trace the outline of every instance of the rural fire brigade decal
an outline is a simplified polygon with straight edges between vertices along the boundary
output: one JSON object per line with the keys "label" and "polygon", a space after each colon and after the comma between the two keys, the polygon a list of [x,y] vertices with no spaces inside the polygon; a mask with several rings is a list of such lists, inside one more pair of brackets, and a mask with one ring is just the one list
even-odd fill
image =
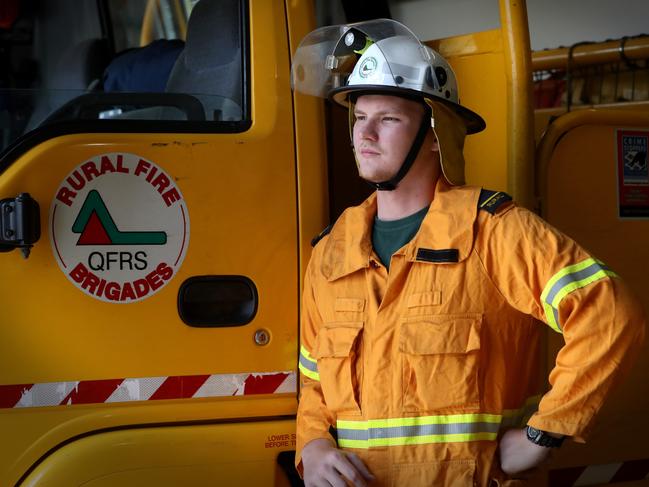
{"label": "rural fire brigade decal", "polygon": [[80,164],[62,182],[56,193],[50,209],[50,235],[53,252],[61,269],[72,283],[86,294],[106,302],[127,303],[146,299],[157,292],[172,279],[182,263],[189,242],[189,221],[187,209],[181,193],[171,177],[159,166],[134,154],[112,153],[97,156]]}

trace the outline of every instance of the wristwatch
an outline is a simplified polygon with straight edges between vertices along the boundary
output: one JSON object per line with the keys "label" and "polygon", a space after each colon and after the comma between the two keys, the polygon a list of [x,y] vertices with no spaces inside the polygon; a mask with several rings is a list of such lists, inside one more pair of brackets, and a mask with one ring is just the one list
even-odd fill
{"label": "wristwatch", "polygon": [[564,440],[564,437],[557,438],[550,435],[546,432],[532,427],[528,425],[525,429],[526,429],[526,435],[527,439],[536,444],[540,446],[551,448],[557,448],[561,446]]}

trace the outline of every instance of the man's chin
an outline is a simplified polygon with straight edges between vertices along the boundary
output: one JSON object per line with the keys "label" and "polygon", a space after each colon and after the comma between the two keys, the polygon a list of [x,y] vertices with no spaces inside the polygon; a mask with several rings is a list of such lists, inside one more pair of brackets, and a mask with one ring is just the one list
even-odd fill
{"label": "man's chin", "polygon": [[359,171],[359,177],[364,180],[370,183],[378,183],[386,181],[390,179],[391,179],[392,175],[370,174],[363,173],[362,171]]}

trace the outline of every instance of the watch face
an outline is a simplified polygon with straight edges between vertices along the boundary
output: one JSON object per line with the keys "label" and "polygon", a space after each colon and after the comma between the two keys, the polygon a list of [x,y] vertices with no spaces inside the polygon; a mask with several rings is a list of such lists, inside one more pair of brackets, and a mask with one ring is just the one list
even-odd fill
{"label": "watch face", "polygon": [[527,426],[527,436],[530,440],[534,441],[538,438],[541,433],[541,431],[537,429],[530,426]]}
{"label": "watch face", "polygon": [[527,438],[534,443],[541,446],[547,447],[551,447],[555,448],[561,446],[564,438],[556,438],[549,435],[542,431],[537,429],[530,426],[526,426],[526,432]]}

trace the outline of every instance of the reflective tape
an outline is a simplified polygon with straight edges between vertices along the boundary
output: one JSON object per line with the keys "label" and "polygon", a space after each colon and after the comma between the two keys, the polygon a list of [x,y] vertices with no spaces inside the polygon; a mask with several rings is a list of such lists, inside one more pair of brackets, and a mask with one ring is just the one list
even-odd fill
{"label": "reflective tape", "polygon": [[462,442],[489,440],[495,440],[500,428],[502,416],[490,414],[462,414],[458,415],[412,417],[404,418],[395,418],[380,420],[356,421],[337,420],[337,434],[339,447],[366,449],[373,447],[381,447],[420,444]]}
{"label": "reflective tape", "polygon": [[338,447],[365,449],[376,447],[397,446],[421,444],[481,441],[491,441],[496,439],[499,431],[514,428],[522,428],[533,414],[537,411],[541,396],[537,395],[527,399],[520,408],[504,410],[501,414],[478,413],[382,419],[362,421],[346,420],[337,420],[337,429]]}
{"label": "reflective tape", "polygon": [[307,349],[302,345],[300,349],[300,354],[298,366],[299,369],[305,376],[317,381],[320,381],[320,377],[318,371],[317,365],[317,361],[311,357]]}
{"label": "reflective tape", "polygon": [[541,299],[548,324],[557,332],[562,333],[562,330],[559,318],[559,307],[561,302],[568,294],[589,284],[608,276],[613,277],[619,277],[615,273],[608,268],[605,264],[598,260],[593,258],[589,258],[579,263],[566,267],[555,274],[548,282],[541,295]]}
{"label": "reflective tape", "polygon": [[525,426],[533,414],[538,410],[538,406],[542,395],[537,395],[527,399],[521,408],[508,410],[504,410],[502,414],[501,429],[513,428],[521,428]]}
{"label": "reflective tape", "polygon": [[264,394],[296,393],[297,389],[296,373],[292,371],[272,372],[183,376],[166,376],[158,377],[106,379],[11,385],[0,385],[0,409],[57,406],[70,406],[79,404],[118,403],[172,399],[183,399]]}

